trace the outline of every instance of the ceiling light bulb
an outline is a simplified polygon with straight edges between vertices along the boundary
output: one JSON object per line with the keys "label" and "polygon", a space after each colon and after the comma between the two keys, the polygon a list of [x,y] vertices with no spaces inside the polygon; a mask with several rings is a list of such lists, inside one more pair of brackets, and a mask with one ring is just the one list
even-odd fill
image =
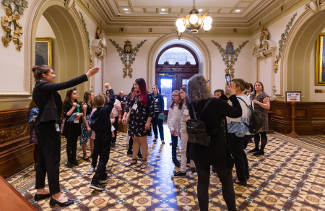
{"label": "ceiling light bulb", "polygon": [[184,26],[184,20],[182,18],[178,18],[176,21],[176,26],[179,27]]}
{"label": "ceiling light bulb", "polygon": [[162,8],[161,11],[164,12],[167,10],[164,8]]}
{"label": "ceiling light bulb", "polygon": [[207,25],[205,24],[211,25],[213,20],[211,16],[206,16],[203,21],[204,24]]}
{"label": "ceiling light bulb", "polygon": [[124,11],[128,11],[130,9],[126,8],[123,8]]}
{"label": "ceiling light bulb", "polygon": [[177,27],[178,32],[182,33],[185,32],[186,28],[184,25],[183,26]]}
{"label": "ceiling light bulb", "polygon": [[197,14],[191,14],[189,20],[189,22],[193,25],[194,25],[198,22],[199,18]]}
{"label": "ceiling light bulb", "polygon": [[239,9],[235,9],[234,12],[236,13],[240,13],[242,11]]}
{"label": "ceiling light bulb", "polygon": [[212,25],[210,24],[204,24],[203,27],[204,32],[205,31],[209,31],[212,27]]}
{"label": "ceiling light bulb", "polygon": [[204,10],[201,8],[197,10],[200,12],[202,12]]}

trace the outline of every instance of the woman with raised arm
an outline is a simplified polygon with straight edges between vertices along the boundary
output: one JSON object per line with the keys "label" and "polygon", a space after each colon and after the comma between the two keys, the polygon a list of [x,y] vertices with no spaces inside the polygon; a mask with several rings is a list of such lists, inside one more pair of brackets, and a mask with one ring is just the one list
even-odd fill
{"label": "woman with raised arm", "polygon": [[[35,201],[41,200],[46,198],[51,197],[50,202],[51,207],[58,205],[62,207],[67,206],[74,203],[74,201],[69,199],[60,192],[59,176],[60,154],[61,145],[60,134],[60,126],[62,110],[62,102],[61,97],[57,91],[69,88],[77,85],[88,80],[89,77],[95,74],[99,71],[99,68],[94,68],[87,71],[87,73],[66,82],[59,83],[55,83],[56,76],[53,69],[45,64],[40,66],[34,66],[32,69],[36,83],[32,95],[34,101],[39,109],[39,114],[36,119],[36,124],[39,149],[39,159],[36,171],[36,193],[34,197]],[[46,173],[48,177],[49,191],[45,189],[45,181]]]}
{"label": "woman with raised arm", "polygon": [[220,99],[212,97],[208,84],[204,77],[201,75],[195,75],[189,80],[188,87],[188,91],[190,103],[188,107],[191,119],[194,119],[194,113],[195,111],[195,116],[205,123],[207,132],[211,139],[210,145],[206,146],[193,143],[191,149],[191,155],[195,163],[198,175],[198,183],[197,187],[199,206],[201,211],[208,211],[209,195],[208,191],[210,175],[210,166],[212,165],[216,171],[222,185],[222,194],[229,210],[236,210],[234,187],[233,188],[232,173],[233,161],[227,145],[225,120],[226,116],[234,118],[240,117],[243,114],[239,103],[235,95],[235,90],[233,86],[227,86],[226,91],[231,95],[228,99],[232,102],[232,106]]}

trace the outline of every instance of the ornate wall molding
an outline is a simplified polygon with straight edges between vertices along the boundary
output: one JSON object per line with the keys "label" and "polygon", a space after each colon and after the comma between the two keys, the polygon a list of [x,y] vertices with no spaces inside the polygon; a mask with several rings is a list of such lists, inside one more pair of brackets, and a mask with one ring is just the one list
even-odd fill
{"label": "ornate wall molding", "polygon": [[2,5],[5,6],[6,14],[6,16],[1,17],[1,25],[5,33],[5,36],[2,36],[2,41],[4,46],[7,47],[12,40],[15,45],[16,45],[16,49],[19,51],[21,50],[23,43],[20,39],[23,33],[23,29],[21,23],[20,25],[19,21],[24,12],[25,8],[29,7],[28,6],[28,2],[25,0],[2,0]]}
{"label": "ornate wall molding", "polygon": [[141,47],[147,40],[144,40],[137,44],[135,48],[132,48],[132,46],[131,41],[127,40],[126,40],[123,48],[119,47],[121,46],[113,40],[111,39],[109,39],[109,40],[116,49],[119,54],[121,60],[124,66],[123,71],[123,78],[127,77],[128,75],[131,79],[132,77],[132,71],[133,73],[132,65],[135,60],[136,55]]}
{"label": "ornate wall molding", "polygon": [[217,41],[211,40],[216,46],[218,48],[224,62],[226,66],[225,72],[226,74],[230,74],[233,79],[234,77],[235,70],[234,68],[235,63],[236,65],[237,60],[242,48],[249,42],[248,40],[244,42],[236,49],[235,50],[233,44],[230,40],[227,44],[226,49],[223,48]]}
{"label": "ornate wall molding", "polygon": [[281,35],[281,39],[279,41],[279,53],[278,55],[280,59],[282,52],[284,46],[287,39],[287,37],[292,26],[295,19],[297,15],[297,13],[295,13],[291,18],[289,22],[287,24],[285,30]]}

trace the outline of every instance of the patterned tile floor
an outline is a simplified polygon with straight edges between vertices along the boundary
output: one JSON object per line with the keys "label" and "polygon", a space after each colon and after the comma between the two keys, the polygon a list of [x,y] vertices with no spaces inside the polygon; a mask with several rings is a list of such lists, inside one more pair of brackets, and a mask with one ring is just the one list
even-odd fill
{"label": "patterned tile floor", "polygon": [[[174,167],[171,160],[171,147],[168,140],[164,146],[159,142],[153,145],[151,137],[148,138],[150,154],[148,160],[150,164],[147,170],[143,170],[138,167],[131,168],[126,165],[130,158],[126,156],[125,134],[120,134],[115,148],[111,148],[111,155],[108,163],[109,181],[104,192],[93,191],[89,188],[90,176],[86,174],[90,166],[90,162],[82,162],[77,168],[69,169],[62,164],[60,172],[60,178],[62,189],[68,196],[75,200],[75,204],[62,210],[153,210],[161,211],[176,210],[198,210],[198,203],[196,195],[196,187],[197,175],[188,172],[187,178],[172,178]],[[325,210],[325,161],[324,148],[316,152],[311,147],[307,149],[298,143],[302,142],[279,134],[270,134],[265,156],[258,158],[248,155],[251,176],[246,187],[235,185],[236,199],[239,210]],[[49,200],[44,200],[37,203],[33,200],[34,190],[34,172],[32,166],[7,180],[32,203],[43,210],[52,210],[49,206]],[[211,179],[210,191],[210,210],[227,210],[222,197],[220,182],[214,174]],[[62,149],[62,163],[65,162],[65,153]],[[248,150],[252,148],[254,144],[250,144]],[[59,207],[54,210],[61,210]],[[166,137],[168,135],[165,129]]]}

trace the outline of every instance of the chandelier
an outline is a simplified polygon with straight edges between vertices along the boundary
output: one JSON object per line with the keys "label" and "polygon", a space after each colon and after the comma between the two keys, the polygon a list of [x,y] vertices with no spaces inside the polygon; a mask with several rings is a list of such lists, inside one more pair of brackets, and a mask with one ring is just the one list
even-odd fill
{"label": "chandelier", "polygon": [[195,0],[193,0],[193,8],[190,12],[186,17],[183,17],[177,18],[176,23],[177,30],[180,34],[181,33],[185,32],[186,29],[191,32],[194,33],[198,33],[198,32],[202,27],[204,31],[209,31],[212,27],[212,23],[213,19],[205,13],[206,14],[200,14],[198,10],[195,7]]}

